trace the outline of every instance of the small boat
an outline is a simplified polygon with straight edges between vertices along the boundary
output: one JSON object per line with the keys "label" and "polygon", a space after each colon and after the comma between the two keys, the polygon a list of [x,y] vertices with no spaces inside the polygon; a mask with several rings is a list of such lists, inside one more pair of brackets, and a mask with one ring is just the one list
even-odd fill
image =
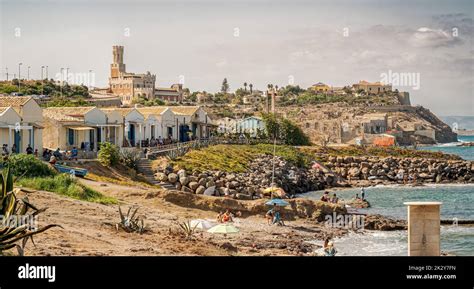
{"label": "small boat", "polygon": [[76,176],[81,177],[85,177],[88,171],[87,170],[87,169],[80,168],[67,166],[63,165],[55,164],[54,166],[60,173],[73,174]]}

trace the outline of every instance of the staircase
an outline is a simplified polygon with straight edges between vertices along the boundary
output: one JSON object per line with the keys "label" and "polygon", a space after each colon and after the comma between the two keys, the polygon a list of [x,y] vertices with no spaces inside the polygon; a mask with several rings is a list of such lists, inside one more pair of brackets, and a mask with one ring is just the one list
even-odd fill
{"label": "staircase", "polygon": [[146,158],[142,158],[138,161],[137,168],[138,173],[142,174],[149,183],[155,185],[160,185],[160,182],[154,178],[154,172],[152,168],[151,161]]}

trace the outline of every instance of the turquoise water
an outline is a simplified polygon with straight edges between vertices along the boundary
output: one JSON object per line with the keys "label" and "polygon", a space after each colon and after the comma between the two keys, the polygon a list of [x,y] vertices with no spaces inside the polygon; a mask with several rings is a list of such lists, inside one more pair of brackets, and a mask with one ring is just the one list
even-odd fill
{"label": "turquoise water", "polygon": [[[453,220],[453,218],[474,220],[474,185],[434,185],[420,187],[392,186],[383,186],[366,188],[366,197],[373,207],[366,209],[362,209],[358,211],[373,214],[379,214],[400,219],[406,219],[407,209],[403,203],[409,201],[443,201],[441,208],[441,219]],[[407,240],[406,231],[400,231],[386,232],[368,230],[361,234],[352,233],[335,241],[340,255],[407,255]],[[441,247],[442,251],[456,255],[463,255],[474,256],[474,226],[465,226],[443,225],[441,229]],[[342,199],[350,199],[354,197],[355,193],[359,193],[360,189],[348,189],[335,192]],[[301,195],[308,198],[319,199],[323,193],[318,191]]]}
{"label": "turquoise water", "polygon": [[446,153],[458,155],[464,159],[467,160],[474,160],[474,147],[464,147],[456,146],[462,142],[474,142],[474,136],[458,136],[458,141],[460,141],[456,143],[438,144],[440,145],[430,146],[425,146],[417,148],[420,150],[438,151]]}

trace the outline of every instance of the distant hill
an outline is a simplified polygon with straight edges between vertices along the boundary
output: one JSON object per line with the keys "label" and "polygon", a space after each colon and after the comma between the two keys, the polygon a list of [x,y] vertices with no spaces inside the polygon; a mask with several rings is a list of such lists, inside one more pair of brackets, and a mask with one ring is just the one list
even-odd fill
{"label": "distant hill", "polygon": [[474,130],[474,116],[440,116],[441,119],[452,128],[454,123],[457,123],[459,129]]}

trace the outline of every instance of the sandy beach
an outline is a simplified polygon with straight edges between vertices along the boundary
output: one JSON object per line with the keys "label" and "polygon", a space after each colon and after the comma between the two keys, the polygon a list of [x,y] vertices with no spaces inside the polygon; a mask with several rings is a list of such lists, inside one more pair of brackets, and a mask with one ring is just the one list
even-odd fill
{"label": "sandy beach", "polygon": [[192,240],[187,240],[179,234],[177,222],[195,219],[205,219],[214,220],[217,215],[213,212],[187,208],[175,205],[165,201],[160,196],[165,192],[148,187],[136,188],[109,183],[81,180],[85,184],[107,195],[118,199],[125,210],[132,205],[140,206],[139,213],[145,217],[145,224],[150,231],[141,235],[136,233],[127,233],[123,231],[117,231],[115,225],[119,220],[118,205],[104,205],[71,199],[50,192],[38,191],[27,194],[31,201],[39,207],[48,207],[48,210],[41,215],[39,224],[59,224],[64,228],[55,228],[35,237],[36,247],[30,241],[26,247],[26,255],[78,256],[95,255],[123,256],[128,255],[210,255],[311,255],[318,246],[305,242],[312,240],[322,240],[326,237],[342,236],[345,230],[327,228],[313,220],[299,219],[287,222],[285,226],[268,225],[263,216],[253,216],[235,219],[234,225],[240,229],[240,233],[226,236],[199,231]]}

